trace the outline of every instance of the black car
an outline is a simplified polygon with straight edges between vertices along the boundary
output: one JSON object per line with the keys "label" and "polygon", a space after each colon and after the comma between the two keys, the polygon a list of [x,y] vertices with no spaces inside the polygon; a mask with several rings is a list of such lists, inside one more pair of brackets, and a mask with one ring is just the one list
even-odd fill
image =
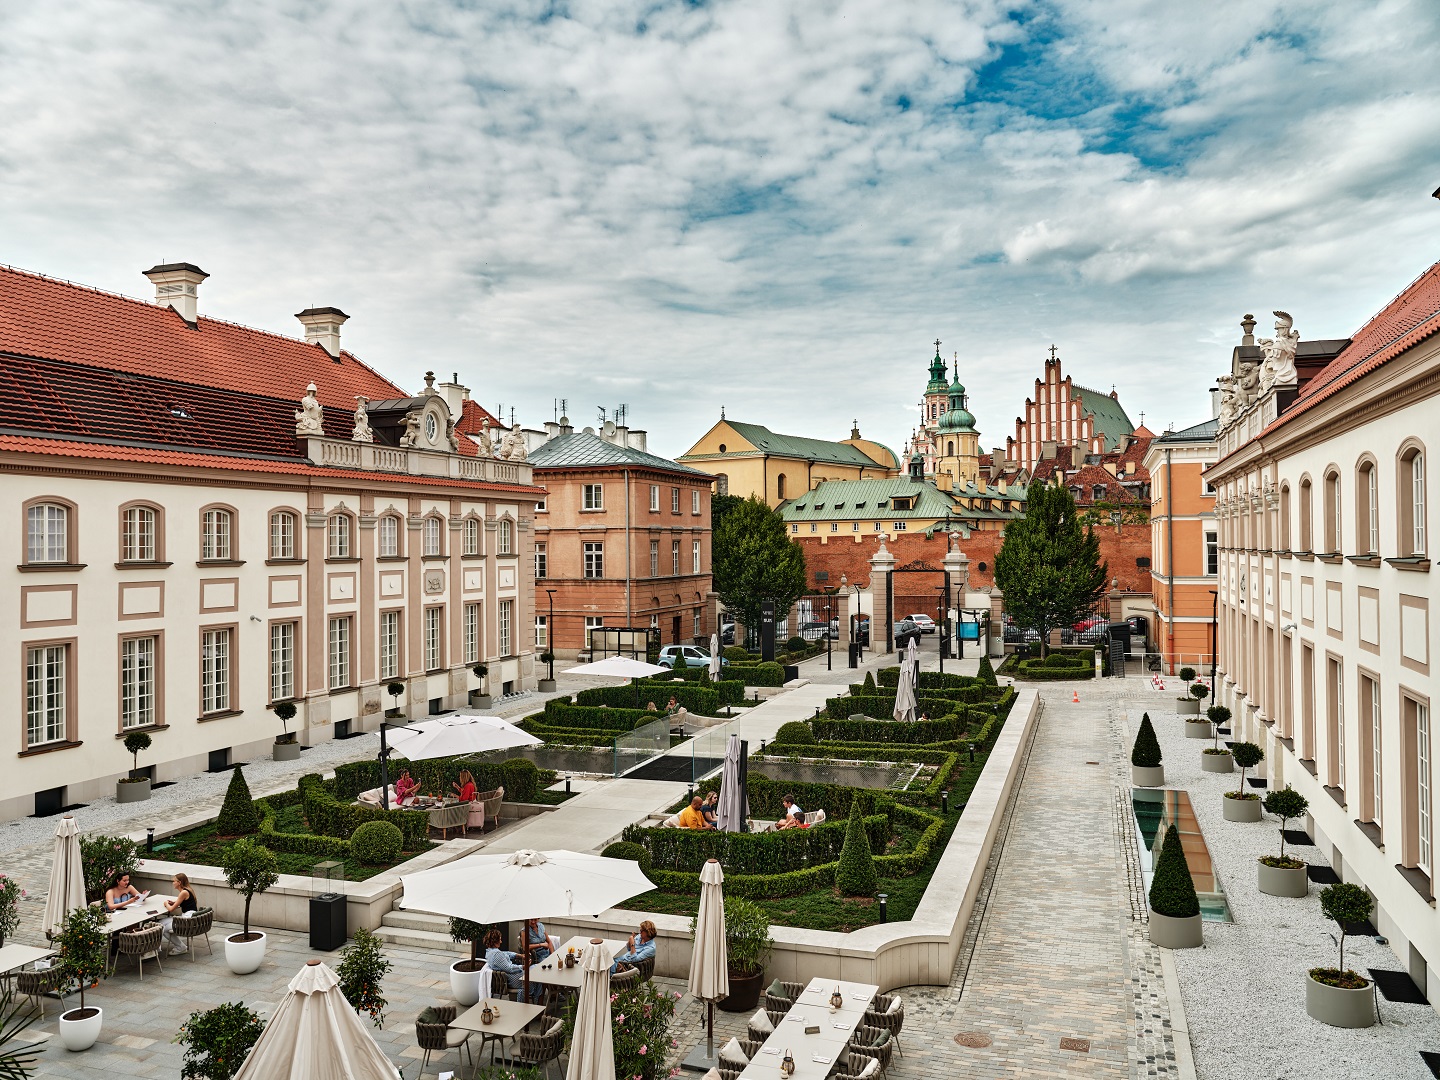
{"label": "black car", "polygon": [[918,643],[921,639],[922,633],[920,626],[911,619],[906,618],[898,621],[895,625],[894,641],[897,649],[906,648],[912,640]]}

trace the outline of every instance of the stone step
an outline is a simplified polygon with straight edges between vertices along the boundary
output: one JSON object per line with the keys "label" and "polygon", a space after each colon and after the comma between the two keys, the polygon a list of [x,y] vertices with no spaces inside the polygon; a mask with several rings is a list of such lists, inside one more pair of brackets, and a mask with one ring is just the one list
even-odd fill
{"label": "stone step", "polygon": [[448,939],[449,927],[449,919],[444,916],[421,912],[402,910],[397,909],[385,914],[382,918],[382,925],[393,928],[424,931],[445,934]]}
{"label": "stone step", "polygon": [[444,933],[382,925],[375,933],[383,941],[410,948],[424,949],[461,954],[469,953],[469,945],[452,942],[448,932]]}

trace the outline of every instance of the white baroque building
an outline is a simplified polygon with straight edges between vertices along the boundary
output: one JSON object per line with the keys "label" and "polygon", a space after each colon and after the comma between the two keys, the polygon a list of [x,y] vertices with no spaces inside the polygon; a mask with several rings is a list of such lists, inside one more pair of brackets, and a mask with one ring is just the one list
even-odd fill
{"label": "white baroque building", "polygon": [[1292,786],[1310,800],[1309,832],[1342,879],[1363,885],[1377,901],[1373,923],[1432,1002],[1440,1001],[1440,918],[1436,911],[1435,747],[1436,662],[1434,618],[1440,573],[1434,570],[1436,520],[1429,488],[1432,455],[1440,450],[1440,267],[1437,262],[1347,340],[1300,342],[1285,312],[1276,312],[1276,336],[1236,349],[1231,371],[1223,377],[1217,462],[1205,475],[1215,491],[1219,533],[1219,701],[1234,710],[1232,739],[1254,741],[1264,748],[1269,788]]}
{"label": "white baroque building", "polygon": [[197,294],[205,272],[179,262],[145,272],[157,287],[154,304],[0,267],[0,369],[7,387],[0,414],[0,490],[18,538],[11,586],[4,590],[1,649],[20,677],[19,706],[7,749],[15,770],[0,792],[0,818],[43,812],[107,795],[132,764],[121,740],[131,731],[146,731],[154,742],[139,762],[157,781],[267,754],[282,726],[270,708],[285,700],[299,709],[290,727],[307,744],[374,727],[392,704],[414,717],[461,704],[480,683],[471,669],[484,662],[494,694],[533,686],[533,545],[536,489],[522,451],[501,459],[488,437],[488,421],[457,380],[410,395],[340,347],[341,310],[317,307],[300,312],[304,341],[199,316]]}

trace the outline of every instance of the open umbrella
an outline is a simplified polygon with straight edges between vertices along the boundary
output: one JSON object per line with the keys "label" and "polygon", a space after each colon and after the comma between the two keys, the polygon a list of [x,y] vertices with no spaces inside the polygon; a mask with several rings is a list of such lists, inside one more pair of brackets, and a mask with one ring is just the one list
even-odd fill
{"label": "open umbrella", "polygon": [[670,671],[665,667],[621,656],[614,656],[568,669],[564,674],[628,678],[638,678]]}
{"label": "open umbrella", "polygon": [[540,739],[499,717],[456,714],[434,718],[394,730],[388,739],[392,751],[412,760],[417,760],[479,753],[542,743]]}
{"label": "open umbrella", "polygon": [[565,1080],[614,1080],[615,1075],[610,999],[610,961],[602,939],[594,938],[582,954],[583,981],[576,1007],[575,1021]]}
{"label": "open umbrella", "polygon": [[728,964],[722,885],[723,872],[717,859],[711,858],[705,863],[700,875],[701,889],[692,957],[687,988],[692,996],[707,1003],[707,1059],[714,1063],[713,1028],[714,1002],[729,995]]}
{"label": "open umbrella", "polygon": [[396,1080],[400,1073],[377,1044],[339,989],[339,976],[318,959],[311,959],[289,983],[289,993],[283,998],[234,1080]]}
{"label": "open umbrella", "polygon": [[717,809],[717,828],[722,831],[743,832],[748,818],[748,798],[743,779],[746,742],[741,740],[737,734],[732,732],[729,737],[722,767],[720,797]]}
{"label": "open umbrella", "polygon": [[721,673],[721,656],[718,638],[713,632],[710,638],[710,652],[709,675],[712,680],[718,680]]}
{"label": "open umbrella", "polygon": [[64,814],[60,820],[56,832],[49,888],[42,926],[42,930],[48,935],[58,932],[69,912],[86,904],[85,886],[78,825],[72,814]]}

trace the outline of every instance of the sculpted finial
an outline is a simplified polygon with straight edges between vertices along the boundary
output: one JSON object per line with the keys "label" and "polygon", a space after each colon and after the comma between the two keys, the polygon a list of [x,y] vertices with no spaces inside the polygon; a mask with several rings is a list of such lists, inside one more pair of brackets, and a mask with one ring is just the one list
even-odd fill
{"label": "sculpted finial", "polygon": [[316,396],[318,386],[312,381],[306,388],[306,392],[300,403],[301,408],[294,413],[296,423],[295,432],[297,436],[323,435],[323,410]]}
{"label": "sculpted finial", "polygon": [[369,443],[374,441],[373,432],[369,424],[367,407],[369,399],[363,395],[356,395],[357,406],[354,412],[354,426],[352,434],[352,441]]}

